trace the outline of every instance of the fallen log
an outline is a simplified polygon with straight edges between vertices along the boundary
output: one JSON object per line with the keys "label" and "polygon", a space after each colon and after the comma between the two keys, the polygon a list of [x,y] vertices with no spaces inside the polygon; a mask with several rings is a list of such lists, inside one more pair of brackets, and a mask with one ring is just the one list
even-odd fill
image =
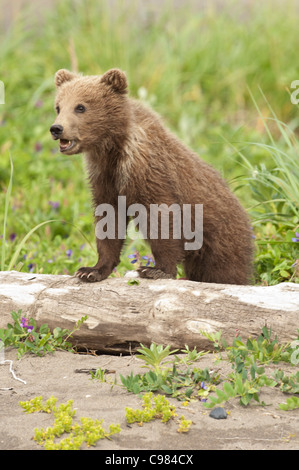
{"label": "fallen log", "polygon": [[73,339],[76,345],[110,354],[135,352],[141,343],[148,346],[153,342],[181,349],[187,345],[191,348],[195,347],[199,350],[211,349],[212,345],[200,331],[215,333],[221,330],[224,338],[230,345],[237,332],[243,339],[260,335],[262,327],[266,325],[281,342],[289,342],[296,338],[299,325],[299,284],[285,283],[274,286],[243,286],[201,283],[183,280],[155,280],[138,279],[137,283],[132,285],[128,281],[135,273],[129,274],[123,278],[111,278],[99,283],[85,283],[71,276],[11,272],[0,272],[0,328],[4,328],[11,320],[11,311],[22,310],[23,315],[34,318],[39,326],[46,322],[52,331],[56,327],[66,328],[72,330],[79,319],[86,315],[88,319],[74,335]]}

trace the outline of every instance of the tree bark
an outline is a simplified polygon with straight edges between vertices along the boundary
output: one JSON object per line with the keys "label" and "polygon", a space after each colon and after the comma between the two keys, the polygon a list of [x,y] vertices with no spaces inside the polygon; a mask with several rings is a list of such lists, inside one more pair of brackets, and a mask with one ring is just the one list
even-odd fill
{"label": "tree bark", "polygon": [[11,311],[22,310],[22,315],[36,319],[38,327],[46,322],[52,331],[56,327],[72,329],[82,316],[87,315],[88,319],[74,335],[73,340],[76,345],[110,354],[135,352],[141,343],[148,346],[153,342],[181,349],[188,345],[190,349],[204,350],[212,349],[212,344],[200,333],[203,330],[213,334],[221,330],[223,336],[230,345],[237,333],[245,340],[250,336],[255,337],[259,335],[263,326],[270,327],[280,342],[289,342],[296,338],[299,325],[299,284],[285,283],[274,286],[244,286],[211,284],[180,280],[154,280],[138,279],[139,284],[128,285],[129,279],[133,277],[133,273],[123,278],[113,278],[97,283],[85,283],[72,276],[32,274],[12,272],[0,272],[0,328],[4,328],[11,320]]}

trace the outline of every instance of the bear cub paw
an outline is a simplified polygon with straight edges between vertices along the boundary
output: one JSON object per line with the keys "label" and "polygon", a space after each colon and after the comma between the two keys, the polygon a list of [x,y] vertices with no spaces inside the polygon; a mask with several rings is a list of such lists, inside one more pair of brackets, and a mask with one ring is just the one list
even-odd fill
{"label": "bear cub paw", "polygon": [[143,278],[152,279],[172,279],[176,277],[172,275],[161,270],[157,268],[149,267],[141,267],[138,269],[139,277]]}
{"label": "bear cub paw", "polygon": [[86,282],[95,282],[103,280],[105,278],[101,272],[97,269],[93,267],[81,267],[75,274],[75,276]]}

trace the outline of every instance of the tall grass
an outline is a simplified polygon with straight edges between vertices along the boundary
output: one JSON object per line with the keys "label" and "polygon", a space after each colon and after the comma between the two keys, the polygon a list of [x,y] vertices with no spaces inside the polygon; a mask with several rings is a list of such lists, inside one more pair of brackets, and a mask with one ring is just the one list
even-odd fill
{"label": "tall grass", "polygon": [[247,143],[247,145],[255,146],[261,149],[270,156],[271,161],[267,168],[264,162],[255,165],[251,163],[250,159],[245,156],[241,149],[237,151],[241,157],[248,174],[245,179],[251,190],[252,197],[255,201],[254,206],[249,209],[256,224],[266,220],[277,224],[282,223],[286,226],[292,228],[296,228],[299,223],[299,143],[295,132],[286,124],[279,120],[261,89],[260,91],[271,113],[270,117],[265,118],[260,109],[253,95],[251,94],[252,99],[266,131],[270,143],[256,142]]}
{"label": "tall grass", "polygon": [[1,271],[3,271],[5,266],[6,246],[6,232],[8,215],[9,207],[9,203],[11,196],[12,191],[13,171],[13,164],[11,156],[10,155],[10,160],[11,168],[10,177],[8,186],[4,202],[4,212],[3,229],[2,236],[1,257]]}
{"label": "tall grass", "polygon": [[[257,238],[256,243],[256,279],[267,284],[273,284],[286,280],[299,281],[299,145],[296,133],[287,125],[279,120],[261,89],[260,92],[271,114],[266,119],[251,92],[251,96],[266,132],[269,143],[257,142],[246,142],[231,145],[240,157],[247,176],[238,178],[239,188],[246,188],[246,193],[250,188],[251,203],[248,207]],[[257,164],[253,164],[250,158],[256,150],[264,156],[263,160],[268,162],[268,166],[262,161]]]}

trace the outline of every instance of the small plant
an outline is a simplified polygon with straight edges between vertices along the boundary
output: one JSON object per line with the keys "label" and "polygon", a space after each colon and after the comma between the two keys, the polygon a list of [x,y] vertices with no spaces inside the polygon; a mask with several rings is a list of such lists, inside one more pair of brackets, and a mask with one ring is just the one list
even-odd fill
{"label": "small plant", "polygon": [[172,354],[178,351],[177,349],[170,352],[170,345],[164,348],[163,345],[157,345],[153,342],[150,347],[151,348],[147,348],[141,344],[141,349],[136,350],[141,354],[136,357],[143,360],[146,364],[145,368],[146,367],[153,367],[155,372],[161,372],[161,368],[162,368],[161,364],[163,360],[167,358]]}
{"label": "small plant", "polygon": [[188,432],[192,423],[192,420],[186,420],[184,416],[183,415],[180,417],[180,421],[179,428],[178,427],[177,432],[181,433],[185,433]]}
{"label": "small plant", "polygon": [[128,285],[130,286],[139,285],[140,283],[141,282],[137,279],[131,279],[128,281]]}
{"label": "small plant", "polygon": [[97,370],[96,368],[96,372],[91,371],[90,374],[92,379],[97,380],[100,382],[106,382],[106,373],[105,369],[98,368]]}
{"label": "small plant", "polygon": [[[297,356],[298,339],[290,344],[279,344],[277,338],[271,339],[271,330],[264,326],[261,333],[257,339],[248,338],[246,343],[238,336],[233,341],[233,345],[225,348],[228,354],[228,358],[231,363],[233,372],[228,375],[229,381],[223,383],[223,389],[215,389],[216,396],[211,395],[208,402],[204,403],[204,407],[211,408],[224,402],[232,398],[239,398],[241,405],[246,406],[253,400],[260,402],[259,395],[263,386],[275,387],[281,382],[281,390],[285,392],[294,393],[298,393],[299,387],[299,373],[291,375],[290,377],[285,377],[282,371],[277,371],[273,377],[268,377],[265,373],[264,365],[281,362],[295,363]],[[210,340],[215,343],[215,336],[210,336]]]}
{"label": "small plant", "polygon": [[298,370],[296,374],[292,374],[289,376],[285,376],[283,370],[279,370],[274,373],[274,377],[280,384],[280,390],[286,393],[298,394],[299,392],[299,372]]}
{"label": "small plant", "polygon": [[299,408],[299,397],[292,396],[286,400],[286,403],[279,404],[279,408],[286,411],[297,409]]}
{"label": "small plant", "polygon": [[51,413],[55,407],[57,400],[55,397],[51,396],[46,402],[47,403],[43,403],[43,399],[42,396],[39,396],[34,398],[29,401],[19,402],[20,406],[24,409],[24,411],[28,414],[36,412],[40,412]]}
{"label": "small plant", "polygon": [[235,373],[237,374],[231,374],[230,380],[232,381],[223,383],[223,390],[217,389],[215,390],[217,397],[211,395],[209,398],[209,402],[204,403],[205,408],[212,408],[215,406],[227,401],[232,398],[240,398],[240,404],[243,406],[247,406],[253,399],[260,404],[259,394],[262,386],[266,385],[272,387],[277,385],[277,382],[263,374],[255,379],[248,380],[243,378],[241,374]]}
{"label": "small plant", "polygon": [[161,345],[152,344],[149,348],[145,348],[142,344],[142,349],[137,350],[142,353],[137,357],[145,362],[145,367],[151,369],[144,374],[138,374],[134,375],[133,372],[125,377],[120,375],[121,382],[128,391],[135,393],[160,391],[180,400],[189,400],[198,391],[198,397],[204,400],[209,393],[213,388],[213,385],[203,388],[202,384],[207,381],[213,383],[217,383],[217,377],[215,373],[211,375],[207,369],[202,370],[198,368],[191,369],[191,367],[185,368],[179,367],[198,359],[203,353],[197,353],[196,348],[192,352],[188,349],[186,360],[174,356],[172,367],[167,367],[170,361],[163,361],[178,350],[170,351],[169,345],[165,348]]}
{"label": "small plant", "polygon": [[238,337],[234,339],[232,347],[227,347],[229,358],[232,362],[239,362],[239,365],[243,360],[248,365],[253,362],[257,361],[262,364],[267,364],[271,362],[276,363],[281,361],[290,362],[290,349],[288,344],[280,345],[278,343],[277,337],[273,340],[271,340],[271,330],[263,326],[261,335],[256,339],[252,339],[248,338],[246,344]]}
{"label": "small plant", "polygon": [[209,353],[209,351],[203,351],[197,352],[197,350],[195,346],[192,351],[189,349],[188,345],[184,345],[186,349],[182,350],[182,354],[183,353],[187,356],[182,358],[181,359],[176,356],[175,355],[176,359],[177,362],[181,362],[184,364],[189,364],[199,360],[200,358]]}
{"label": "small plant", "polygon": [[175,407],[169,404],[164,395],[160,395],[154,396],[152,392],[146,394],[142,397],[143,403],[143,409],[141,410],[138,409],[134,410],[130,407],[126,407],[125,410],[126,419],[129,424],[136,422],[142,426],[143,422],[148,422],[154,419],[161,419],[162,422],[168,422],[172,417],[176,416],[175,411]]}
{"label": "small plant", "polygon": [[[142,399],[143,401],[142,410],[138,409],[134,410],[128,407],[125,408],[125,413],[128,424],[132,424],[136,422],[141,427],[145,422],[149,422],[155,419],[161,419],[161,422],[166,423],[171,419],[177,417],[175,406],[171,405],[164,395],[160,395],[154,396],[152,392],[145,394]],[[179,428],[176,430],[181,433],[189,431],[192,421],[190,420],[186,420],[183,415],[180,417]]]}
{"label": "small plant", "polygon": [[[35,428],[34,439],[36,442],[47,450],[79,450],[84,443],[88,446],[94,446],[98,440],[105,438],[109,439],[112,435],[121,432],[120,426],[112,424],[109,427],[109,431],[105,431],[102,426],[102,421],[92,419],[83,417],[80,419],[81,424],[73,423],[73,418],[76,412],[73,408],[73,401],[69,400],[66,404],[61,403],[57,409],[56,405],[57,399],[52,396],[44,404],[41,396],[26,402],[18,402],[26,413],[41,412],[52,413],[55,419],[53,426],[46,429],[40,428]],[[56,440],[66,432],[69,436],[58,441]]]}
{"label": "small plant", "polygon": [[0,329],[0,339],[5,347],[11,346],[17,349],[18,353],[18,358],[29,352],[41,356],[49,352],[53,352],[57,349],[72,350],[72,344],[68,340],[70,339],[74,332],[78,330],[87,318],[87,316],[82,317],[76,324],[72,331],[58,327],[51,332],[47,324],[42,324],[38,331],[34,318],[29,318],[22,314],[21,309],[17,312],[12,311],[11,315],[14,322],[13,324],[8,324],[6,328]]}
{"label": "small plant", "polygon": [[213,343],[213,346],[216,351],[219,351],[224,349],[228,346],[226,340],[222,337],[222,333],[221,329],[219,332],[214,333],[210,333],[206,331],[202,330],[201,329],[200,334],[204,336],[210,341]]}

